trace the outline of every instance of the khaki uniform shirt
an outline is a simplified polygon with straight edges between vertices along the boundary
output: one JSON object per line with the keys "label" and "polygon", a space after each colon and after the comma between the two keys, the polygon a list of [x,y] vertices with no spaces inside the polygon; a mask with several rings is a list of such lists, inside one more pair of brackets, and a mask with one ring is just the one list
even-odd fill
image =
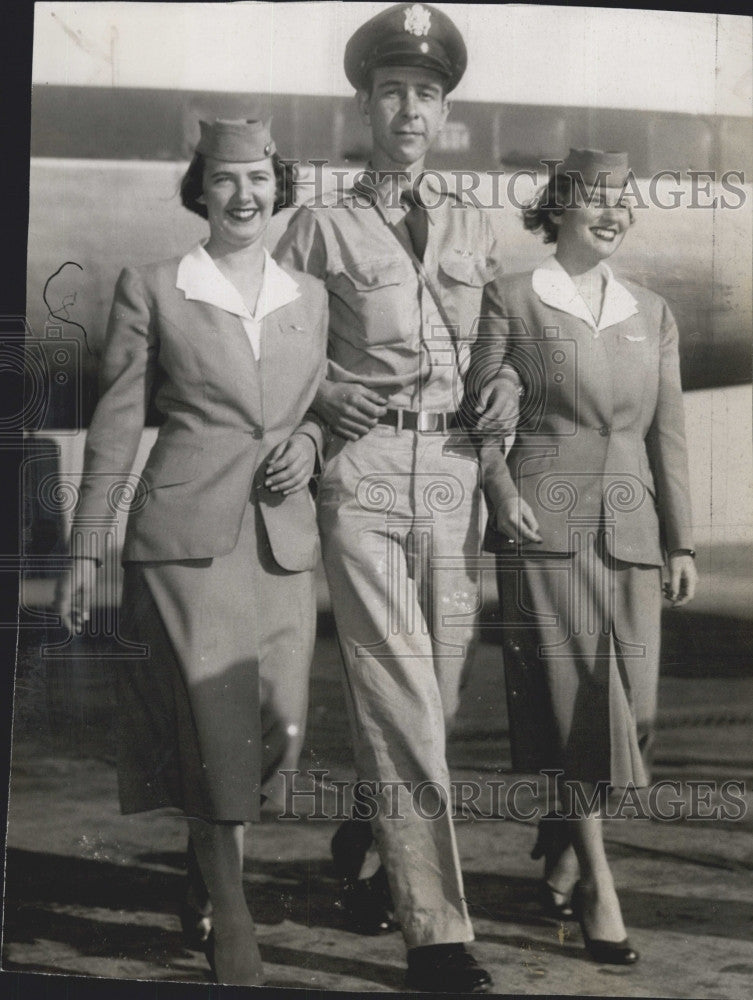
{"label": "khaki uniform shirt", "polygon": [[[282,263],[324,280],[330,303],[328,379],[359,382],[389,397],[391,407],[439,412],[455,410],[462,399],[462,378],[477,329],[483,286],[500,274],[499,251],[488,217],[475,206],[442,189],[439,178],[429,174],[422,180],[421,193],[428,212],[428,237],[421,275],[415,265],[405,221],[406,208],[401,204],[394,177],[373,175],[372,186],[361,185],[321,206],[304,206],[297,212],[277,246],[274,257]],[[427,285],[428,279],[441,303],[441,311]]]}

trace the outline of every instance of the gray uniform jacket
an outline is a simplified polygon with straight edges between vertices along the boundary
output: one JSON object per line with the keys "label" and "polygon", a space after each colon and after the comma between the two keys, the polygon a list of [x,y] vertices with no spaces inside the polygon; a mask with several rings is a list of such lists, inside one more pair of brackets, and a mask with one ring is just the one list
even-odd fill
{"label": "gray uniform jacket", "polygon": [[553,259],[531,273],[503,277],[486,287],[479,338],[473,348],[470,376],[479,384],[505,359],[516,367],[526,388],[516,440],[507,460],[494,437],[485,438],[480,450],[486,494],[492,506],[518,493],[529,503],[538,521],[543,543],[523,546],[527,549],[564,553],[578,548],[584,525],[603,522],[608,550],[618,559],[639,564],[662,565],[664,551],[692,547],[687,461],[676,324],[663,298],[631,281],[617,282],[608,269],[602,316],[596,325],[568,275]]}
{"label": "gray uniform jacket", "polygon": [[258,363],[238,317],[207,302],[188,299],[176,285],[179,257],[161,263],[122,271],[117,285],[100,368],[101,397],[88,433],[80,502],[74,520],[74,529],[95,531],[119,512],[118,496],[134,462],[150,398],[165,418],[146,464],[129,517],[122,559],[136,561],[198,559],[224,555],[234,549],[250,496],[258,502],[276,561],[286,570],[301,571],[316,565],[318,540],[313,502],[307,489],[283,497],[263,488],[264,466],[273,448],[297,429],[309,434],[321,449],[320,425],[304,418],[324,371],[327,333],[327,297],[323,286],[305,273],[291,274],[300,294],[261,320],[261,351]]}

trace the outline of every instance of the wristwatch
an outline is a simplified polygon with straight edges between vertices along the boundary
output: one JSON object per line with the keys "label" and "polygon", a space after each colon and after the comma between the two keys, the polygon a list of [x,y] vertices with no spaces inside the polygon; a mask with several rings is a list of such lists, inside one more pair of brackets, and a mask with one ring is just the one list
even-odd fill
{"label": "wristwatch", "polygon": [[696,557],[696,551],[692,549],[686,548],[681,548],[673,550],[669,553],[670,556],[675,555],[686,555],[691,556],[694,560]]}

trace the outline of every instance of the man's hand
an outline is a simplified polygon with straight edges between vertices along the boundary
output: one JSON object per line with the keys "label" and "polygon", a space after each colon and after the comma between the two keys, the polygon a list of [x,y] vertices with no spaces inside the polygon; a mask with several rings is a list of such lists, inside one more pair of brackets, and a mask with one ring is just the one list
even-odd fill
{"label": "man's hand", "polygon": [[694,558],[690,555],[683,553],[669,554],[669,567],[670,579],[664,586],[665,597],[672,602],[673,607],[680,607],[693,599],[698,581],[698,574]]}
{"label": "man's hand", "polygon": [[475,409],[479,416],[476,422],[476,429],[482,431],[492,431],[508,435],[514,432],[518,421],[520,401],[519,390],[519,381],[509,375],[500,374],[484,385],[479,394],[479,400]]}
{"label": "man's hand", "polygon": [[518,494],[503,500],[497,505],[495,513],[495,525],[498,532],[508,537],[512,543],[522,542],[535,542],[539,543],[543,541],[539,532],[539,526],[531,508]]}
{"label": "man's hand", "polygon": [[293,434],[274,449],[268,461],[266,472],[265,486],[273,492],[281,492],[285,495],[298,491],[307,485],[313,474],[316,456],[316,448],[313,440],[306,434]]}
{"label": "man's hand", "polygon": [[60,616],[62,625],[73,634],[82,634],[86,622],[90,620],[92,599],[98,566],[95,560],[87,558],[73,558],[70,571],[63,572],[57,580],[55,596],[55,612]]}
{"label": "man's hand", "polygon": [[329,426],[334,433],[349,440],[357,440],[374,427],[379,419],[387,411],[387,401],[375,391],[358,383],[347,383],[324,380],[320,385],[312,406],[315,411]]}

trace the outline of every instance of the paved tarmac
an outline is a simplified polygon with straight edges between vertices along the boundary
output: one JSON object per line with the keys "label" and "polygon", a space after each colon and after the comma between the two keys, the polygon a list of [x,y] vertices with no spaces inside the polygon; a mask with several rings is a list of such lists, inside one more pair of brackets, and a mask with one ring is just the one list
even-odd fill
{"label": "paved tarmac", "polygon": [[[536,896],[541,863],[530,860],[537,800],[525,786],[517,796],[518,818],[509,816],[509,763],[499,646],[484,642],[466,691],[449,753],[455,779],[479,784],[475,818],[458,819],[456,827],[468,901],[476,932],[475,956],[491,971],[498,994],[751,999],[753,989],[753,677],[748,670],[708,669],[709,676],[665,676],[661,681],[654,777],[681,784],[663,787],[655,802],[673,821],[645,818],[607,820],[605,834],[626,923],[642,961],[630,969],[598,965],[586,956],[577,923],[558,923],[542,916]],[[15,713],[15,739],[9,815],[3,960],[5,970],[193,984],[207,997],[208,974],[204,956],[183,947],[176,910],[182,887],[183,820],[170,814],[121,817],[117,810],[110,665],[95,660],[56,665],[39,657],[39,634],[33,629],[22,644]],[[404,950],[400,933],[368,939],[349,932],[335,903],[336,889],[328,843],[338,823],[333,818],[281,821],[273,808],[247,833],[246,886],[270,986],[347,992],[403,991]],[[332,781],[352,779],[336,646],[330,633],[317,643],[304,767],[328,770],[320,794],[326,816],[338,814]],[[133,982],[134,996],[153,996],[146,984]],[[508,783],[502,791],[490,789],[489,781]],[[499,810],[506,818],[483,818]]]}

